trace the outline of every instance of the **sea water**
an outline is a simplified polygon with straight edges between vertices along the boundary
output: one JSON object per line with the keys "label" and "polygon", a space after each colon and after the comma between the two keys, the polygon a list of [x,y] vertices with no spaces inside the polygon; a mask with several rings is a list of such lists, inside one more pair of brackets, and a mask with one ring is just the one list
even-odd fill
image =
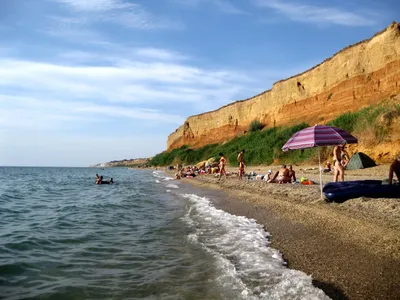
{"label": "sea water", "polygon": [[[195,190],[159,171],[114,168],[105,170],[85,168],[38,168],[2,167],[0,171],[0,299],[219,299],[329,299],[324,293],[312,285],[312,279],[302,272],[287,268],[280,252],[270,247],[269,234],[254,220],[230,214],[213,207],[213,199],[202,196]],[[114,185],[94,185],[96,173],[115,180]]]}

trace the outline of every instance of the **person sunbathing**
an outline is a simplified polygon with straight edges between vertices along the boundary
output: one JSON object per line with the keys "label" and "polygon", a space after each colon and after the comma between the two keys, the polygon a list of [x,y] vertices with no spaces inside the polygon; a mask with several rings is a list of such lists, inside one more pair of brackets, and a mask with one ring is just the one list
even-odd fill
{"label": "person sunbathing", "polygon": [[393,163],[390,166],[389,173],[389,177],[388,184],[390,184],[390,186],[393,182],[393,178],[394,174],[396,175],[399,182],[400,182],[400,154],[398,154],[395,159]]}
{"label": "person sunbathing", "polygon": [[323,170],[324,173],[327,173],[332,171],[331,164],[328,160]]}
{"label": "person sunbathing", "polygon": [[270,180],[267,182],[272,183],[278,183],[280,184],[285,183],[289,183],[291,179],[290,180],[289,171],[286,166],[287,165],[282,165],[281,169],[275,173],[274,177]]}
{"label": "person sunbathing", "polygon": [[288,182],[296,182],[296,179],[295,172],[292,167],[292,165],[289,165],[288,167],[289,173],[289,177],[290,181]]}
{"label": "person sunbathing", "polygon": [[273,176],[274,176],[272,170],[268,170],[267,174],[264,176],[264,181],[270,182],[268,181],[272,180]]}

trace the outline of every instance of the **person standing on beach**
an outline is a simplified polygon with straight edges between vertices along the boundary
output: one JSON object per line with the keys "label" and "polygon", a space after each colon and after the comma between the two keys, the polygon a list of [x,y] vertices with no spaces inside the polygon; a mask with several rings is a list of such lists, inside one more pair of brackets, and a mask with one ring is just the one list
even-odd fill
{"label": "person standing on beach", "polygon": [[239,163],[239,179],[243,179],[242,178],[244,174],[244,170],[245,166],[244,161],[244,154],[245,150],[244,149],[240,151],[238,155],[237,159]]}
{"label": "person standing on beach", "polygon": [[344,169],[346,168],[348,163],[349,163],[349,155],[345,149],[345,148],[344,144],[341,149],[341,164],[342,164]]}
{"label": "person standing on beach", "polygon": [[399,182],[400,182],[400,153],[398,154],[397,154],[395,159],[393,163],[391,165],[389,171],[389,178],[388,183],[391,185],[393,182],[393,177],[395,173]]}
{"label": "person standing on beach", "polygon": [[227,177],[226,174],[225,166],[226,164],[226,160],[223,154],[224,153],[219,153],[220,158],[219,163],[219,180],[221,177],[223,173],[225,175],[225,179]]}
{"label": "person standing on beach", "polygon": [[333,150],[334,164],[334,182],[342,181],[343,183],[344,179],[344,167],[342,163],[342,155],[346,153],[344,149],[344,145],[337,145],[339,146],[335,146]]}

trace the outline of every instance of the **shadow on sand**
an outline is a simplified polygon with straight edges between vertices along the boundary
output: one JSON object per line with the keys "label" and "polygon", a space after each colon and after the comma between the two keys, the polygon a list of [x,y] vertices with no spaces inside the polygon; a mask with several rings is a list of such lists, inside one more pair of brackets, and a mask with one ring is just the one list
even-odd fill
{"label": "shadow on sand", "polygon": [[350,299],[343,293],[343,291],[338,288],[334,285],[329,283],[323,282],[317,280],[313,280],[312,283],[314,286],[324,291],[327,296],[334,300],[346,300]]}

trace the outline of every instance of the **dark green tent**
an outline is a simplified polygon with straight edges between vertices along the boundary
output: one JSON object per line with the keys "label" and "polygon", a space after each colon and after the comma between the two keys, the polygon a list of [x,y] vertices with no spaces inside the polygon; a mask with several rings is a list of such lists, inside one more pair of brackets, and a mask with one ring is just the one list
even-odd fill
{"label": "dark green tent", "polygon": [[351,158],[346,168],[348,170],[360,169],[372,167],[376,166],[376,163],[367,155],[361,152],[357,152],[359,153],[355,153]]}

